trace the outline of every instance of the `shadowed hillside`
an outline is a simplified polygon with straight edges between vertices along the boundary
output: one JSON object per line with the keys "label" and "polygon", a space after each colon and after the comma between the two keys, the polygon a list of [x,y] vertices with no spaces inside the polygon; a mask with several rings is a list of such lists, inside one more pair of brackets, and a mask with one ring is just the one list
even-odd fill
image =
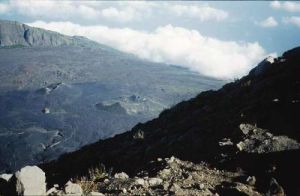
{"label": "shadowed hillside", "polygon": [[264,60],[246,76],[234,82],[224,85],[221,89],[216,91],[212,90],[203,92],[193,99],[179,103],[170,109],[164,111],[155,119],[146,123],[138,124],[130,131],[105,140],[101,140],[96,143],[86,146],[78,151],[62,156],[56,161],[41,165],[48,175],[47,178],[55,182],[62,182],[72,177],[85,175],[89,169],[102,163],[116,171],[125,171],[134,176],[148,161],[163,157],[169,157],[173,155],[181,159],[196,162],[204,161],[213,166],[229,170],[242,170],[250,175],[255,175],[257,179],[256,189],[264,192],[269,183],[271,178],[275,177],[289,195],[295,195],[300,193],[298,187],[300,181],[299,162],[299,148],[300,134],[299,130],[300,110],[300,47],[284,53],[282,57]]}

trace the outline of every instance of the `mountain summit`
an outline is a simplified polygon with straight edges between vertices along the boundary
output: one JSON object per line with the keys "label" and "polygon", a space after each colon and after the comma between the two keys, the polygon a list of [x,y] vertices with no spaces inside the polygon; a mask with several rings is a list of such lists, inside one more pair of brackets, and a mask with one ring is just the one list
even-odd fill
{"label": "mountain summit", "polygon": [[[159,117],[148,122],[136,125],[132,130],[108,139],[86,146],[78,151],[61,156],[58,160],[40,166],[48,173],[47,178],[54,182],[65,181],[71,177],[86,175],[89,169],[93,168],[102,163],[107,167],[112,167],[116,172],[123,171],[135,176],[141,171],[151,172],[154,168],[145,168],[148,162],[167,157],[175,156],[181,159],[198,163],[203,161],[214,167],[231,171],[239,171],[240,177],[232,178],[230,183],[222,184],[220,191],[215,186],[213,190],[220,194],[227,188],[242,182],[243,175],[256,176],[247,179],[248,183],[261,193],[275,194],[276,190],[266,190],[270,186],[279,190],[284,189],[289,195],[298,195],[299,191],[300,139],[299,127],[300,107],[300,48],[296,48],[286,52],[280,57],[272,60],[266,59],[255,68],[246,76],[234,82],[225,85],[217,91],[213,90],[203,92],[194,98],[180,103],[169,109],[162,112]],[[196,171],[197,169],[190,168],[182,171]],[[177,188],[183,190],[188,188],[181,187],[177,184]],[[166,190],[162,186],[160,190]],[[240,190],[241,187],[234,190]]]}
{"label": "mountain summit", "polygon": [[38,28],[31,27],[25,24],[19,23],[15,21],[0,20],[0,47],[10,47],[33,46],[44,46],[42,47],[50,46],[52,47],[66,45],[72,46],[87,45],[87,44],[83,42],[84,38],[76,36],[73,37],[60,34],[56,32],[46,30]]}

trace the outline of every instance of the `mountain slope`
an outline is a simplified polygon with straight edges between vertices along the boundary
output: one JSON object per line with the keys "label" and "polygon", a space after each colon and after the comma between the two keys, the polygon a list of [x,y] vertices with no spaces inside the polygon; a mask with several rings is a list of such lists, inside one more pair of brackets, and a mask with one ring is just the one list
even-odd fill
{"label": "mountain slope", "polygon": [[178,102],[191,97],[204,90],[221,87],[223,81],[209,78],[179,67],[165,65],[142,60],[134,56],[97,43],[82,37],[72,37],[41,29],[31,27],[16,22],[0,21],[0,38],[1,42],[0,53],[0,136],[0,171],[15,170],[25,165],[39,163],[57,158],[60,154],[73,151],[84,145],[115,135],[131,128],[138,122],[144,122],[155,117],[163,110]]}
{"label": "mountain slope", "polygon": [[237,170],[241,167],[247,174],[257,176],[257,183],[256,188],[264,192],[269,183],[270,178],[275,177],[278,181],[290,195],[299,194],[298,186],[300,177],[299,169],[300,161],[299,145],[300,137],[299,127],[300,107],[300,47],[284,53],[282,57],[277,58],[274,62],[268,59],[263,61],[246,76],[237,81],[224,85],[221,89],[216,91],[212,90],[200,93],[197,97],[180,103],[170,109],[163,112],[155,119],[146,123],[136,125],[131,131],[116,136],[84,147],[78,151],[62,156],[56,161],[41,165],[48,175],[47,178],[54,182],[63,181],[75,176],[85,175],[89,168],[96,167],[100,162],[108,167],[112,167],[117,171],[124,171],[134,175],[148,162],[159,157],[169,157],[173,155],[182,159],[196,162],[205,161],[216,167],[231,170]]}
{"label": "mountain slope", "polygon": [[45,47],[47,46],[76,45],[86,45],[82,42],[82,38],[78,37],[72,37],[63,35],[58,33],[37,28],[30,27],[30,26],[13,21],[0,20],[0,47],[10,47],[33,46],[41,46]]}

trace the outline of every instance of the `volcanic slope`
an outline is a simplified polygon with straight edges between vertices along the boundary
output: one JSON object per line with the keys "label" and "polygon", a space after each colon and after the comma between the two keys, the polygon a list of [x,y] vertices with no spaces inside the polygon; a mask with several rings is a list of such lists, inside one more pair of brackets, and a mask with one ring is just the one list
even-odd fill
{"label": "volcanic slope", "polygon": [[128,173],[132,176],[136,175],[150,161],[173,156],[196,163],[203,161],[213,167],[241,172],[249,176],[256,176],[255,189],[266,193],[270,183],[275,181],[282,185],[286,193],[290,195],[299,195],[300,135],[299,129],[300,111],[300,47],[286,52],[276,59],[268,58],[263,61],[246,76],[234,82],[225,85],[217,91],[211,90],[203,92],[194,98],[180,103],[169,109],[162,112],[159,117],[148,122],[139,124],[129,131],[84,147],[78,151],[62,156],[57,160],[40,166],[45,170],[50,182],[67,181],[70,177],[83,176],[87,174],[89,169],[93,168],[102,163],[108,168],[113,168],[115,172],[123,171]]}
{"label": "volcanic slope", "polygon": [[115,135],[131,128],[138,122],[144,122],[157,116],[162,110],[191,97],[201,91],[213,88],[218,88],[224,83],[222,81],[203,76],[180,67],[150,62],[81,37],[76,36],[72,37],[11,21],[0,21],[0,141],[1,145],[0,152],[0,171],[17,169],[25,165],[44,162],[57,158],[60,154],[73,151],[86,144]]}

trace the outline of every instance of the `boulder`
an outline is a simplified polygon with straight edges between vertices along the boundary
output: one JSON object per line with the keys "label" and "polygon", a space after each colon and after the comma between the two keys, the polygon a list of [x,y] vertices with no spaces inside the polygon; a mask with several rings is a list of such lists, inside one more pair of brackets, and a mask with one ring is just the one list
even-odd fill
{"label": "boulder", "polygon": [[233,145],[232,141],[228,138],[224,138],[220,141],[219,142],[219,146],[232,146]]}
{"label": "boulder", "polygon": [[119,179],[127,179],[130,177],[124,172],[120,172],[122,173],[116,173],[114,176],[114,178]]}
{"label": "boulder", "polygon": [[92,192],[88,195],[95,196],[104,196],[104,194],[99,192]]}
{"label": "boulder", "polygon": [[174,195],[184,195],[183,192],[183,191],[180,186],[175,183],[171,186],[170,191],[174,193],[176,194]]}
{"label": "boulder", "polygon": [[150,186],[155,186],[159,185],[164,181],[162,179],[158,178],[149,178],[149,182],[148,180]]}
{"label": "boulder", "polygon": [[251,130],[255,129],[255,126],[254,126],[250,124],[240,124],[239,126],[240,130],[244,133],[243,134],[247,135]]}
{"label": "boulder", "polygon": [[14,174],[1,174],[0,177],[0,179],[2,179],[8,182],[11,178],[13,175]]}
{"label": "boulder", "polygon": [[14,186],[18,195],[46,195],[46,191],[45,174],[39,167],[35,166],[26,166],[21,169],[14,174],[13,178],[11,178],[10,183],[13,183]]}
{"label": "boulder", "polygon": [[145,186],[146,185],[145,180],[141,178],[137,178],[136,180],[135,178],[135,184],[138,185]]}
{"label": "boulder", "polygon": [[246,183],[252,186],[254,186],[256,182],[256,180],[255,176],[250,176],[246,179]]}
{"label": "boulder", "polygon": [[50,195],[58,195],[59,190],[56,189],[56,187],[53,187],[49,189],[46,193],[47,196]]}
{"label": "boulder", "polygon": [[46,107],[42,109],[42,113],[47,114],[48,114],[50,113],[50,109]]}
{"label": "boulder", "polygon": [[73,183],[70,181],[68,181],[65,185],[65,192],[66,194],[75,195],[82,195],[83,193],[83,191],[80,185]]}
{"label": "boulder", "polygon": [[143,140],[144,138],[144,132],[141,130],[137,130],[133,135],[133,139],[139,140]]}

